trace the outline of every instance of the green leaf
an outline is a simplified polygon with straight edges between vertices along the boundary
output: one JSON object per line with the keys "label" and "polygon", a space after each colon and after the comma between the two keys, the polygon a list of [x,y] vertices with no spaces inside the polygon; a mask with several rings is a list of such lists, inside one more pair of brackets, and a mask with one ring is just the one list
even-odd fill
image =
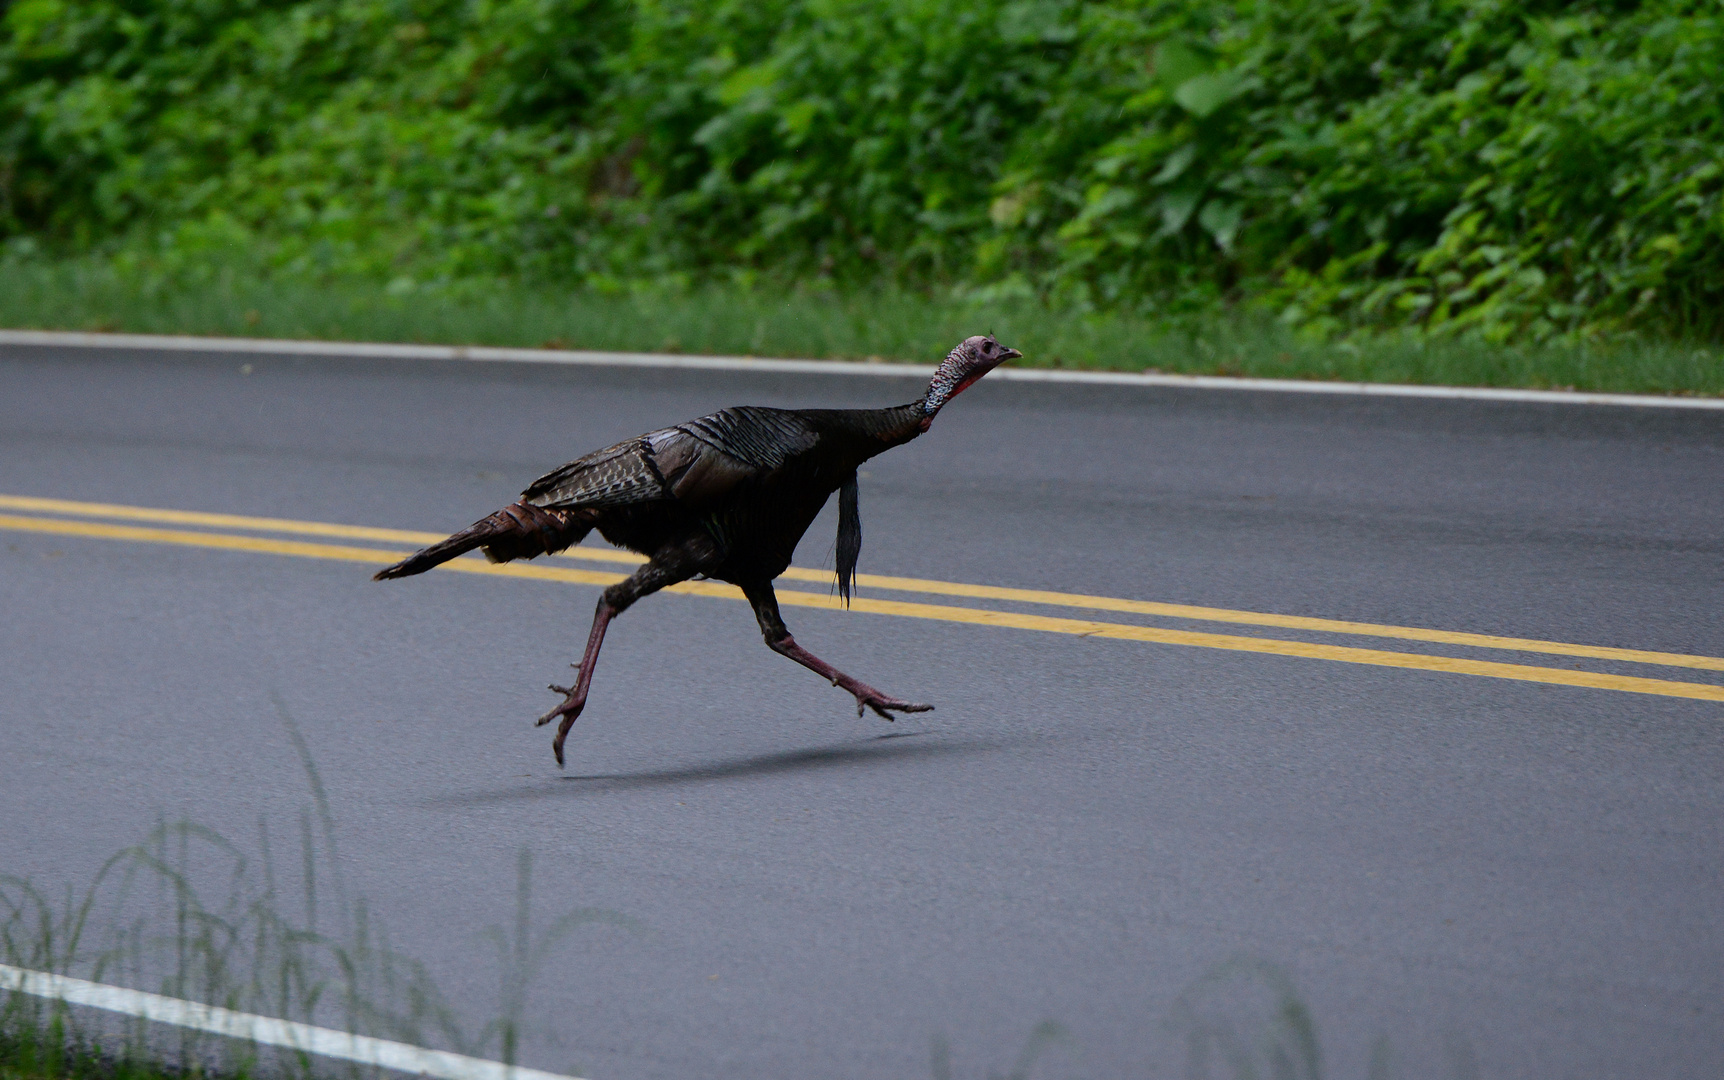
{"label": "green leaf", "polygon": [[1157,45],[1154,54],[1154,67],[1156,75],[1171,89],[1210,71],[1213,66],[1207,56],[1188,45],[1178,41],[1168,41]]}
{"label": "green leaf", "polygon": [[1225,252],[1230,250],[1242,220],[1243,210],[1239,203],[1217,199],[1205,204],[1198,216],[1199,223],[1214,239]]}
{"label": "green leaf", "polygon": [[1195,190],[1186,190],[1167,193],[1157,203],[1162,219],[1164,232],[1171,234],[1181,231],[1191,218],[1201,197],[1201,193]]}
{"label": "green leaf", "polygon": [[1183,174],[1196,158],[1198,148],[1195,143],[1188,143],[1177,148],[1168,155],[1159,171],[1150,182],[1154,184],[1165,184],[1173,181]]}
{"label": "green leaf", "polygon": [[1200,118],[1209,116],[1237,95],[1242,88],[1242,81],[1233,71],[1195,76],[1180,83],[1174,91],[1174,99],[1189,112]]}

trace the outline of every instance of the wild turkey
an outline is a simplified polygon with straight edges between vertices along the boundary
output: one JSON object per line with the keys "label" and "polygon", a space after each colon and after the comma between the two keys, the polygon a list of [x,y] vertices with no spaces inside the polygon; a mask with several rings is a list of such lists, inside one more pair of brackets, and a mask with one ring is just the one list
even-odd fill
{"label": "wild turkey", "polygon": [[834,490],[840,493],[836,573],[840,592],[848,602],[861,540],[856,469],[864,462],[927,431],[935,417],[951,399],[1000,363],[1022,355],[987,336],[975,336],[960,343],[939,366],[924,396],[908,405],[872,410],[790,410],[745,406],[728,409],[599,450],[538,478],[510,506],[374,575],[379,580],[416,575],[478,547],[493,563],[554,553],[576,544],[595,528],[610,542],[649,557],[629,579],[607,588],[602,594],[573,687],[550,686],[566,700],[537,720],[539,726],[562,717],[552,748],[561,767],[566,736],[585,705],[598,654],[609,622],[639,599],[669,585],[700,575],[736,584],[750,601],[767,645],[853,694],[860,717],[865,706],[889,721],[893,712],[922,712],[933,707],[893,698],[833,668],[797,644],[780,616],[772,581],[787,568],[800,538]]}

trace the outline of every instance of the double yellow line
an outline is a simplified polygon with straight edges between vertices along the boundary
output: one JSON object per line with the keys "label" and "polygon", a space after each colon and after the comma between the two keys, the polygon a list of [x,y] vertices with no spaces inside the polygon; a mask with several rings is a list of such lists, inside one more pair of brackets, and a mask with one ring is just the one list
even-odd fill
{"label": "double yellow line", "polygon": [[[1062,634],[1256,653],[1724,702],[1724,685],[1266,637],[1224,634],[974,607],[858,597],[851,609],[865,613]],[[28,511],[31,516],[0,513],[0,529],[57,535],[173,545],[383,565],[404,557],[408,550],[278,538],[300,536],[422,546],[444,538],[442,534],[327,523],[0,495],[0,510]],[[862,573],[858,586],[894,592],[1278,629],[1426,643],[1479,650],[1495,650],[1724,672],[1724,658],[1386,625]],[[620,572],[523,563],[494,565],[471,556],[443,564],[450,571],[601,586],[623,579]],[[586,563],[639,564],[642,558],[631,553],[583,546],[565,552],[563,558]],[[787,589],[778,592],[783,605],[835,609],[843,603],[830,593]],[[676,593],[741,600],[739,589],[712,581],[689,581],[670,588]],[[782,578],[793,581],[829,584],[829,572],[792,566]],[[218,529],[276,534],[261,536],[211,531]],[[193,526],[199,531],[151,527],[160,525]]]}

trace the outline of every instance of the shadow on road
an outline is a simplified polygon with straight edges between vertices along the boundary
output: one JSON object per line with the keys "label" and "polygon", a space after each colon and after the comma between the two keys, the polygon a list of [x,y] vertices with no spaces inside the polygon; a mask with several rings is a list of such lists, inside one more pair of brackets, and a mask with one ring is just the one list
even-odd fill
{"label": "shadow on road", "polygon": [[[991,740],[943,740],[935,742],[912,742],[928,733],[905,732],[882,735],[863,743],[786,751],[676,768],[628,773],[559,776],[560,793],[582,795],[732,779],[761,777],[828,768],[866,766],[988,751],[998,746]],[[433,800],[440,806],[472,806],[547,797],[547,788],[537,786],[453,796]]]}

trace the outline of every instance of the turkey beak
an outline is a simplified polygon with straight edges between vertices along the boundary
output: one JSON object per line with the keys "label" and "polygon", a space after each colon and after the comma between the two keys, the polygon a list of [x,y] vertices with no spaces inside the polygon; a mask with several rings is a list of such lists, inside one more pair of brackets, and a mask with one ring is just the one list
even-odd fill
{"label": "turkey beak", "polygon": [[1016,350],[1006,346],[1002,351],[1000,361],[1001,363],[1014,359],[1021,358],[1023,354]]}

